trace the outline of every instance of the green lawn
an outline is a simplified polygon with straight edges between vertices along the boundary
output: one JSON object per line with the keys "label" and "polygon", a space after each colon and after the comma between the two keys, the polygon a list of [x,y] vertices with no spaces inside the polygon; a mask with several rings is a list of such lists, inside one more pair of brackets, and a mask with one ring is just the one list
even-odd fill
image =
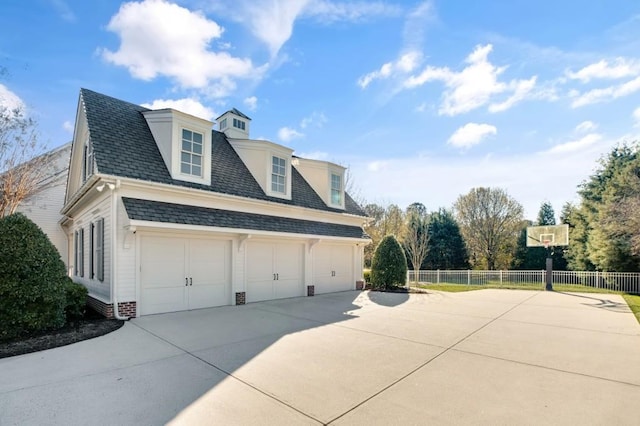
{"label": "green lawn", "polygon": [[640,324],[640,295],[638,295],[622,294],[623,297],[636,317],[636,318]]}
{"label": "green lawn", "polygon": [[[469,285],[465,284],[448,283],[430,284],[419,283],[417,287],[425,289],[429,289],[453,292],[459,292],[486,289],[504,289],[527,290],[544,290],[544,284],[540,283],[521,283],[517,284],[509,283],[502,283],[490,281],[486,284],[473,284]],[[554,284],[553,289],[559,292],[573,292],[596,293],[602,293],[623,294],[620,292],[587,286]]]}

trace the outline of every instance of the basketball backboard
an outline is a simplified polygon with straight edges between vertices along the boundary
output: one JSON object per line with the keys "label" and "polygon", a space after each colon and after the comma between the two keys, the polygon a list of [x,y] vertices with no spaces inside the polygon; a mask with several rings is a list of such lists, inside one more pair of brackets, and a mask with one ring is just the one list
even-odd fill
{"label": "basketball backboard", "polygon": [[569,225],[565,224],[557,225],[535,226],[527,227],[527,247],[548,247],[567,246],[569,243]]}

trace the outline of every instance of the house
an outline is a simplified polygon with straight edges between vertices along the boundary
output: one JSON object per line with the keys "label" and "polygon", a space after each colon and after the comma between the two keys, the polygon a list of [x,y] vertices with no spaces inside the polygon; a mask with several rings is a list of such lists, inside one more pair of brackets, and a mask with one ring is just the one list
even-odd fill
{"label": "house", "polygon": [[47,158],[38,162],[46,165],[46,169],[43,173],[43,178],[38,182],[37,189],[34,193],[20,203],[16,211],[22,213],[39,226],[45,232],[60,254],[63,261],[67,264],[68,256],[68,245],[66,232],[59,226],[60,212],[63,206],[69,161],[72,143],[67,143],[41,155],[38,159]]}
{"label": "house", "polygon": [[371,241],[362,228],[366,215],[345,191],[345,168],[333,163],[295,157],[291,149],[268,141],[250,139],[250,118],[233,108],[218,118],[219,130],[213,130],[214,123],[173,109],[152,110],[82,88],[79,98],[61,226],[66,230],[70,250],[68,260],[73,280],[88,287],[91,305],[107,316],[134,317],[144,315],[357,289],[362,279],[363,247]]}

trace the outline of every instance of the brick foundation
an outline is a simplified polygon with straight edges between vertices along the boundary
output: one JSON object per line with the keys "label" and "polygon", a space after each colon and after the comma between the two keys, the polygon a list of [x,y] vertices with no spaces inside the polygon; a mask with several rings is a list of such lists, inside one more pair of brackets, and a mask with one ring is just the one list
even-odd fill
{"label": "brick foundation", "polygon": [[235,296],[236,305],[242,305],[246,304],[246,293],[244,292],[237,292],[236,291]]}
{"label": "brick foundation", "polygon": [[314,296],[315,292],[315,287],[314,285],[310,285],[308,286],[307,287],[307,296]]}
{"label": "brick foundation", "polygon": [[[105,303],[101,301],[90,296],[87,296],[87,305],[91,307],[99,313],[110,319],[114,318],[113,304]],[[129,302],[118,302],[118,313],[123,317],[135,318],[137,315],[137,304],[134,300]]]}
{"label": "brick foundation", "polygon": [[365,285],[364,281],[360,280],[359,280],[357,281],[356,282],[356,290],[363,290]]}

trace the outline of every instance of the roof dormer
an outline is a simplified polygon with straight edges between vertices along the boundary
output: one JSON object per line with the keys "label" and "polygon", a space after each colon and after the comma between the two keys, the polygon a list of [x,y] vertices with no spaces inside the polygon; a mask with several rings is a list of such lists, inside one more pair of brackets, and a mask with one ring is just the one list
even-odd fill
{"label": "roof dormer", "polygon": [[293,164],[304,178],[314,190],[322,199],[328,207],[339,209],[345,209],[345,182],[346,168],[337,164],[332,163],[325,161],[306,159],[298,157],[293,157]]}
{"label": "roof dormer", "polygon": [[235,108],[233,108],[226,112],[215,120],[219,123],[219,131],[224,133],[228,138],[239,139],[249,139],[250,127],[251,119],[247,116]]}
{"label": "roof dormer", "polygon": [[291,200],[291,186],[292,178],[291,174],[292,156],[293,150],[284,146],[264,140],[230,139],[229,141],[231,145],[245,164],[266,195]]}
{"label": "roof dormer", "polygon": [[142,112],[145,118],[164,161],[173,179],[209,185],[211,184],[211,143],[213,123],[209,121],[172,109],[162,109]]}

